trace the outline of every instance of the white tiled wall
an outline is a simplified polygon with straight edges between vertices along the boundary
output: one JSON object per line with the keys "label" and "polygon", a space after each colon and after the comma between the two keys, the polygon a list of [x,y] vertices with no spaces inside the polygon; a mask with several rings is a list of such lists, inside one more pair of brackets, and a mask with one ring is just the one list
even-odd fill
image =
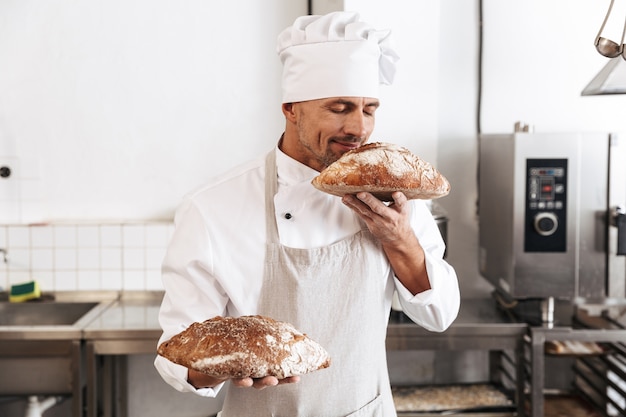
{"label": "white tiled wall", "polygon": [[173,224],[165,222],[151,222],[153,223],[93,224],[8,225],[0,225],[0,247],[7,250],[7,263],[0,253],[0,287],[6,291],[14,284],[35,280],[39,281],[42,291],[109,290],[162,290],[160,274],[161,263],[173,229]]}

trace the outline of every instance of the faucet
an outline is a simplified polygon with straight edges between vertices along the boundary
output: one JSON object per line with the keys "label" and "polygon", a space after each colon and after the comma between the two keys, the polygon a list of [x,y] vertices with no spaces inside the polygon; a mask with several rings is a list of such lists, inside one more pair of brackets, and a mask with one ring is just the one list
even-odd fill
{"label": "faucet", "polygon": [[27,408],[25,412],[25,417],[41,417],[43,412],[64,400],[64,397],[60,396],[54,396],[46,398],[40,402],[38,397],[34,395],[28,397],[28,403]]}
{"label": "faucet", "polygon": [[5,264],[8,263],[8,256],[7,258],[8,253],[6,249],[2,248],[0,248],[0,253],[4,254],[3,255],[3,261]]}

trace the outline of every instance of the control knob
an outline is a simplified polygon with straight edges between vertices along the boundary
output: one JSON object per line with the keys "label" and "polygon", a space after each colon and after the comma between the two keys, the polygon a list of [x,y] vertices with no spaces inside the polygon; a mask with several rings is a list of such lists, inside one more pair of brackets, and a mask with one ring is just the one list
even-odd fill
{"label": "control knob", "polygon": [[558,225],[558,220],[557,216],[553,213],[549,212],[541,212],[536,215],[534,219],[534,227],[537,233],[542,236],[549,236],[555,233],[557,229]]}

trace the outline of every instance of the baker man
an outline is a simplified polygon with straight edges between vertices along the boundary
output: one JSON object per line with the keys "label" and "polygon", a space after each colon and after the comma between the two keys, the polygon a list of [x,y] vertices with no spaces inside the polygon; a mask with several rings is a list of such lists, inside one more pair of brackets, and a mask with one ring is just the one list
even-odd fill
{"label": "baker man", "polygon": [[[443,259],[444,243],[425,201],[408,199],[400,192],[393,193],[393,203],[386,205],[367,192],[339,198],[316,190],[310,182],[319,172],[349,150],[363,145],[372,133],[379,100],[379,85],[392,83],[397,57],[390,44],[390,32],[376,30],[352,12],[336,12],[321,16],[302,16],[279,35],[277,50],[283,64],[282,87],[282,111],[286,120],[285,129],[275,148],[262,157],[234,168],[186,196],[175,215],[176,228],[163,263],[164,297],[159,317],[163,332],[159,344],[193,323],[217,316],[263,315],[291,323],[327,349],[333,361],[330,368],[279,381],[274,377],[231,379],[221,413],[222,417],[269,416],[395,416],[386,361],[385,338],[393,292],[396,288],[404,312],[416,323],[432,331],[444,331],[456,317],[459,307],[458,279],[452,267]],[[180,391],[192,391],[204,396],[215,396],[225,382],[172,363],[159,356],[154,363],[165,381]]]}

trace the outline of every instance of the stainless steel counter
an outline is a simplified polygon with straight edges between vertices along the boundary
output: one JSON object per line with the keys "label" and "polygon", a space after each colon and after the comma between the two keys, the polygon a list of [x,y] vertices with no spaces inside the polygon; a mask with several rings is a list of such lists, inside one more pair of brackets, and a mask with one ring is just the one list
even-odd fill
{"label": "stainless steel counter", "polygon": [[[162,296],[161,292],[120,298],[83,330],[83,336],[86,342],[88,387],[87,394],[87,416],[99,416],[120,415],[123,411],[113,412],[113,407],[124,408],[124,393],[119,391],[124,389],[116,375],[125,372],[125,355],[140,354],[155,354],[157,342],[161,332],[157,319]],[[497,310],[493,298],[462,300],[459,316],[449,329],[442,333],[430,332],[405,319],[392,316],[388,327],[387,346],[388,350],[467,350],[471,349],[500,351],[510,349],[517,355],[523,353],[523,339],[527,329],[526,324],[514,322]],[[519,386],[517,396],[521,395],[523,386]],[[519,376],[518,380],[523,382],[523,378]]]}
{"label": "stainless steel counter", "polygon": [[[87,394],[87,416],[100,416],[119,415],[121,412],[113,412],[112,406],[124,408],[124,394],[119,391],[124,389],[116,375],[125,372],[125,355],[140,354],[155,354],[157,342],[161,332],[157,319],[162,296],[162,292],[122,297],[111,305],[82,331],[86,344],[88,389]],[[514,322],[498,311],[492,298],[463,300],[459,316],[449,329],[441,333],[429,332],[406,319],[402,321],[393,315],[389,324],[387,338],[387,348],[391,350],[459,350],[471,349],[499,351],[509,349],[519,354],[523,348],[523,338],[527,330],[527,325]]]}
{"label": "stainless steel counter", "polygon": [[[481,349],[496,347],[505,348],[515,348],[517,340],[525,335],[528,325],[517,322],[500,312],[491,298],[463,300],[458,317],[448,330],[441,333],[431,332],[411,322],[408,318],[399,319],[392,315],[387,331],[387,348],[391,350],[420,349],[448,349],[452,350]],[[83,329],[83,338],[94,345],[98,354],[118,354],[155,353],[157,341],[162,332],[158,323],[158,313],[163,293],[156,292],[125,295],[111,304]]]}
{"label": "stainless steel counter", "polygon": [[158,323],[158,313],[163,295],[159,292],[147,292],[149,293],[124,294],[97,317],[88,324],[83,330],[83,337],[87,343],[92,345],[97,354],[123,354],[156,353],[156,343],[161,334],[161,329]]}
{"label": "stainless steel counter", "polygon": [[[502,349],[514,349],[526,333],[528,326],[524,323],[517,322],[500,312],[491,298],[462,300],[459,315],[453,324],[444,333],[431,332],[413,323],[407,318],[399,319],[392,315],[387,331],[387,348],[391,350],[426,350],[437,349],[460,350],[497,348]],[[157,292],[123,297],[113,303],[83,329],[83,338],[92,345],[96,353],[117,355],[143,353],[156,353],[156,343],[161,334],[161,330],[157,320],[162,294]]]}
{"label": "stainless steel counter", "polygon": [[525,323],[517,322],[497,309],[494,300],[490,298],[462,300],[458,317],[455,321],[446,331],[439,333],[428,331],[407,320],[398,320],[392,315],[388,328],[387,337],[387,349],[392,350],[420,350],[443,349],[449,350],[492,349],[515,349],[523,339],[528,327]]}
{"label": "stainless steel counter", "polygon": [[[68,392],[80,400],[80,384],[75,384],[81,373],[77,358],[82,356],[81,343],[84,349],[87,394],[86,403],[88,416],[125,416],[125,367],[127,355],[144,354],[156,354],[156,344],[162,332],[158,323],[158,313],[163,295],[162,291],[113,294],[91,294],[87,299],[101,300],[97,308],[72,326],[50,326],[46,329],[29,326],[0,326],[0,356],[5,356],[5,364],[14,363],[16,355],[37,355],[43,351],[36,343],[47,342],[45,356],[71,356],[71,376],[55,375],[56,381],[68,381],[72,386]],[[522,407],[524,395],[524,344],[530,343],[531,369],[531,416],[541,416],[543,403],[544,345],[546,341],[557,340],[603,341],[625,343],[626,330],[604,329],[600,325],[593,329],[572,329],[569,322],[550,328],[530,326],[504,313],[492,298],[462,300],[458,319],[445,331],[440,333],[428,331],[413,323],[405,316],[392,314],[388,328],[386,343],[388,350],[490,350],[490,375],[494,374],[498,359],[504,351],[512,351],[516,359],[514,365],[518,411],[520,417],[528,414]],[[77,301],[75,293],[66,297],[61,294],[58,300]],[[80,401],[75,405],[76,412],[80,411]]]}
{"label": "stainless steel counter", "polygon": [[[156,354],[156,347],[161,330],[157,320],[163,292],[118,293],[112,300],[110,293],[105,296],[107,301],[81,324],[79,334],[73,329],[72,337],[76,340],[82,339],[85,348],[86,394],[87,416],[98,416],[125,415],[125,402],[126,389],[124,385],[127,355],[144,354]],[[459,316],[449,329],[441,333],[430,332],[405,319],[401,320],[393,316],[389,324],[387,338],[387,349],[394,350],[458,350],[473,349],[499,351],[507,349],[520,353],[523,347],[523,338],[527,331],[527,325],[514,322],[497,310],[493,299],[462,300]],[[57,335],[63,334],[62,328],[57,328]],[[23,339],[30,336],[16,335]]]}
{"label": "stainless steel counter", "polygon": [[127,390],[125,385],[126,363],[126,355],[143,354],[156,354],[157,342],[162,332],[158,322],[158,313],[163,295],[159,292],[150,293],[124,294],[86,327],[82,330],[86,348],[86,371],[87,377],[86,408],[88,417],[105,416],[125,416],[127,408]]}

